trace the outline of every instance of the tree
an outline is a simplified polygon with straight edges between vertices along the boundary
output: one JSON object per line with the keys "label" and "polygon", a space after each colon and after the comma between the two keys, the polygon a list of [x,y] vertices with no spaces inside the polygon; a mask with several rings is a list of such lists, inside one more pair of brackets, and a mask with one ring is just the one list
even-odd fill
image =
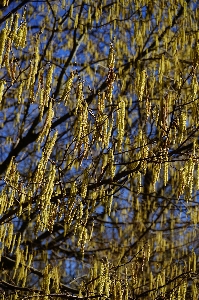
{"label": "tree", "polygon": [[197,1],[190,0],[172,1],[128,1],[119,0],[87,1],[77,0],[67,1],[49,0],[32,2],[33,1],[3,1],[1,8],[0,59],[1,68],[0,75],[0,231],[0,289],[1,299],[155,299],[198,299],[198,204],[199,175],[198,138],[199,125],[198,106],[199,21]]}

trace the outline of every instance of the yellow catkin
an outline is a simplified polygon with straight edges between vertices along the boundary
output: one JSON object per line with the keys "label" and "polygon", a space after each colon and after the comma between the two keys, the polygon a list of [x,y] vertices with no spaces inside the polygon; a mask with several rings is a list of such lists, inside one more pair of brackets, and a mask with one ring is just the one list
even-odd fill
{"label": "yellow catkin", "polygon": [[[43,273],[43,278],[42,287],[44,294],[49,294],[50,292],[50,282],[51,276],[50,267],[51,266],[47,265],[44,270]],[[48,300],[49,297],[48,296],[44,296],[43,300],[44,298],[44,300]]]}
{"label": "yellow catkin", "polygon": [[53,66],[51,65],[48,70],[46,77],[46,81],[45,96],[46,100],[45,101],[46,106],[48,106],[49,99],[51,88],[53,74],[53,70],[54,70]]}
{"label": "yellow catkin", "polygon": [[75,225],[75,229],[74,232],[76,233],[77,228],[81,225],[83,215],[83,211],[84,207],[82,202],[80,201],[77,211],[77,220]]}
{"label": "yellow catkin", "polygon": [[27,23],[24,21],[20,26],[17,31],[17,33],[15,37],[15,44],[16,48],[24,48],[26,45],[27,28]]}
{"label": "yellow catkin", "polygon": [[39,105],[40,117],[40,121],[42,121],[43,114],[45,105],[44,102],[44,97],[45,91],[43,87],[42,87],[39,94]]}
{"label": "yellow catkin", "polygon": [[0,197],[0,215],[2,215],[2,213],[6,211],[8,206],[9,206],[7,199],[7,195],[5,190],[4,188],[1,192]]}
{"label": "yellow catkin", "polygon": [[4,86],[5,86],[5,82],[6,81],[2,80],[0,82],[0,104],[1,104],[3,96]]}
{"label": "yellow catkin", "polygon": [[108,68],[113,68],[114,66],[115,61],[115,57],[113,45],[114,44],[110,43],[109,53],[107,63]]}
{"label": "yellow catkin", "polygon": [[15,268],[14,266],[15,274],[14,272],[15,275],[13,275],[13,279],[15,277],[16,273],[17,268],[18,269],[21,259],[21,255],[22,253],[18,245],[15,252],[16,257],[15,262]]}
{"label": "yellow catkin", "polygon": [[0,36],[0,66],[2,63],[3,57],[3,53],[5,49],[7,34],[7,28],[5,28],[1,31]]}
{"label": "yellow catkin", "polygon": [[128,290],[129,290],[128,275],[128,271],[126,267],[125,269],[125,287],[124,291],[125,293],[124,300],[128,300],[129,298]]}
{"label": "yellow catkin", "polygon": [[83,92],[83,83],[81,82],[79,82],[77,88],[76,94],[77,102],[75,112],[76,115],[78,111],[78,110],[82,108],[82,103],[84,99]]}
{"label": "yellow catkin", "polygon": [[38,165],[38,168],[36,173],[35,174],[34,179],[33,181],[35,182],[34,186],[34,190],[37,186],[37,183],[39,186],[43,178],[45,172],[46,166],[50,156],[55,143],[57,138],[58,133],[57,130],[51,138],[50,136],[47,142],[44,150],[42,154],[42,157]]}
{"label": "yellow catkin", "polygon": [[57,266],[53,268],[51,277],[53,280],[53,288],[54,288],[56,293],[59,293],[60,291],[60,287],[59,289],[60,283],[60,278],[59,269]]}
{"label": "yellow catkin", "polygon": [[91,12],[91,8],[90,5],[88,11],[87,20],[88,24],[91,24],[92,22]]}
{"label": "yellow catkin", "polygon": [[164,180],[163,178],[164,184],[165,187],[168,181],[168,173],[169,167],[168,158],[168,154],[167,156],[166,154],[165,159],[163,166],[163,176]]}
{"label": "yellow catkin", "polygon": [[193,187],[193,176],[195,163],[194,162],[193,157],[190,157],[190,158],[187,164],[187,173],[186,184],[189,190],[189,197],[191,198]]}
{"label": "yellow catkin", "polygon": [[142,101],[143,96],[146,82],[147,75],[145,70],[141,72],[139,84],[139,98],[138,96],[139,101]]}
{"label": "yellow catkin", "polygon": [[117,300],[122,300],[123,296],[123,292],[122,288],[121,283],[122,282],[118,281],[116,283],[116,290]]}
{"label": "yellow catkin", "polygon": [[77,13],[75,17],[74,28],[77,28],[78,26],[79,19],[79,15]]}
{"label": "yellow catkin", "polygon": [[71,91],[74,77],[74,72],[71,72],[71,73],[68,79],[65,84],[64,90],[62,95],[61,100],[65,102],[65,105],[67,105],[67,101],[69,97],[70,91]]}
{"label": "yellow catkin", "polygon": [[77,142],[76,147],[79,151],[82,145],[84,144],[85,149],[84,150],[85,152],[87,145],[88,147],[88,134],[87,136],[88,130],[88,104],[83,100],[83,96],[82,92],[79,91],[79,94],[77,94],[78,98],[77,102],[76,111],[77,116],[75,128],[75,134]]}
{"label": "yellow catkin", "polygon": [[16,165],[14,161],[14,157],[12,157],[10,162],[7,168],[4,179],[6,180],[4,181],[8,180],[12,180],[13,178],[13,176],[16,171]]}
{"label": "yellow catkin", "polygon": [[107,296],[105,297],[109,297],[110,291],[111,279],[110,281],[109,264],[107,263],[105,264],[104,273],[104,278],[105,282],[104,287],[104,294]]}
{"label": "yellow catkin", "polygon": [[50,101],[48,108],[47,114],[46,118],[45,123],[42,130],[39,135],[38,140],[38,142],[42,142],[45,136],[47,136],[50,130],[54,114],[54,111],[52,105],[52,101]]}
{"label": "yellow catkin", "polygon": [[34,50],[34,58],[30,65],[30,70],[27,85],[27,90],[29,90],[29,96],[31,101],[33,101],[35,100],[34,95],[34,91],[35,77],[37,73],[38,69],[38,65],[40,56],[39,51],[40,41],[38,36],[37,38]]}
{"label": "yellow catkin", "polygon": [[0,239],[2,243],[2,245],[4,245],[4,241],[6,234],[7,225],[5,224],[1,226],[0,229]]}
{"label": "yellow catkin", "polygon": [[18,90],[18,97],[17,95],[18,100],[18,104],[23,104],[23,99],[22,95],[24,86],[24,81],[22,81],[19,85],[17,92]]}
{"label": "yellow catkin", "polygon": [[104,270],[105,272],[104,268],[105,270],[104,265],[104,263],[101,263],[100,268],[99,275],[99,279],[98,292],[100,296],[103,292],[105,281]]}
{"label": "yellow catkin", "polygon": [[17,12],[14,16],[13,21],[11,25],[11,32],[10,37],[13,42],[14,40],[15,39],[18,27],[19,14]]}
{"label": "yellow catkin", "polygon": [[28,269],[26,268],[25,267],[24,272],[22,278],[22,287],[25,287],[27,279],[27,275]]}
{"label": "yellow catkin", "polygon": [[107,212],[107,213],[110,217],[112,209],[113,198],[113,194],[109,195],[108,196],[108,200],[106,204],[107,206],[107,210],[106,208]]}
{"label": "yellow catkin", "polygon": [[16,239],[16,235],[14,235],[12,241],[11,246],[10,253],[12,253],[14,249]]}
{"label": "yellow catkin", "polygon": [[116,167],[114,165],[114,156],[113,149],[110,149],[108,155],[109,172],[109,176],[113,179],[114,175],[115,177],[115,173]]}
{"label": "yellow catkin", "polygon": [[88,172],[87,168],[84,172],[82,184],[81,189],[81,197],[84,198],[85,198],[87,193],[88,179]]}
{"label": "yellow catkin", "polygon": [[138,195],[141,191],[141,186],[142,182],[141,179],[142,181],[142,176],[141,172],[138,172],[137,177],[137,193]]}
{"label": "yellow catkin", "polygon": [[5,49],[4,60],[5,66],[7,70],[9,76],[11,77],[10,63],[10,59],[11,43],[12,43],[11,38],[7,38]]}
{"label": "yellow catkin", "polygon": [[10,222],[8,226],[7,233],[6,241],[5,242],[5,246],[9,248],[8,249],[11,247],[13,235],[14,226],[12,222]]}
{"label": "yellow catkin", "polygon": [[84,248],[86,243],[88,239],[87,228],[84,226],[80,226],[79,229],[79,233],[77,246],[80,247],[82,254],[83,256],[84,254]]}
{"label": "yellow catkin", "polygon": [[187,118],[185,113],[183,111],[180,116],[179,125],[179,131],[180,133],[178,139],[179,137],[179,143],[180,143],[182,142],[185,135],[186,129],[186,118]]}
{"label": "yellow catkin", "polygon": [[3,0],[2,3],[3,6],[8,6],[9,2],[9,0]]}
{"label": "yellow catkin", "polygon": [[122,147],[123,140],[124,136],[125,118],[125,101],[122,99],[119,103],[118,105],[117,118],[118,137],[118,151],[121,151]]}
{"label": "yellow catkin", "polygon": [[192,86],[193,92],[192,96],[193,100],[195,100],[197,95],[198,89],[198,83],[196,75],[194,75],[192,79]]}

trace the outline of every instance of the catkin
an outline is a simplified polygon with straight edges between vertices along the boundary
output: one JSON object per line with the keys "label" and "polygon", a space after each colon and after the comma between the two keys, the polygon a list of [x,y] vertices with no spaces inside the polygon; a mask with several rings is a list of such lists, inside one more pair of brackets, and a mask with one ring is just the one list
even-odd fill
{"label": "catkin", "polygon": [[2,64],[3,58],[3,53],[5,49],[7,34],[7,28],[5,28],[1,31],[0,36],[0,65]]}
{"label": "catkin", "polygon": [[74,76],[74,72],[71,72],[71,73],[68,79],[65,84],[64,90],[62,95],[61,100],[64,101],[65,105],[67,104],[67,101],[69,97],[70,92],[72,87]]}

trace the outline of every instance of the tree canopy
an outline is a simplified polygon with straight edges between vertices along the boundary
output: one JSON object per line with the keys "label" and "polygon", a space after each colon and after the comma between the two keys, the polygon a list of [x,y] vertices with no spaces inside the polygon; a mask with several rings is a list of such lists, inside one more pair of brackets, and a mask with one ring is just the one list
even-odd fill
{"label": "tree canopy", "polygon": [[0,298],[5,300],[24,299],[43,300],[78,299],[117,300],[154,299],[198,299],[199,211],[199,95],[198,91],[199,37],[199,3],[193,0],[114,0],[71,0],[15,1],[3,0],[0,6]]}

